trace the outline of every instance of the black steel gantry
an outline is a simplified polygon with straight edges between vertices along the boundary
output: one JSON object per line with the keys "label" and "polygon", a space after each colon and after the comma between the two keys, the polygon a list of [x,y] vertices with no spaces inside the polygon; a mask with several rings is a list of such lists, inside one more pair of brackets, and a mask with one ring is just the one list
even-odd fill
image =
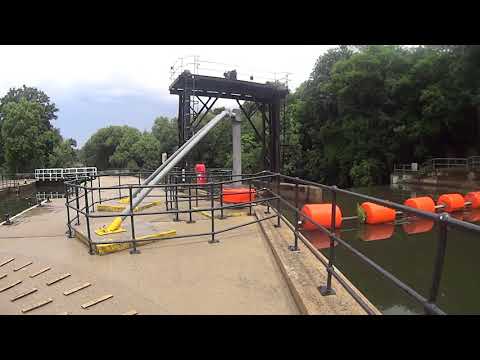
{"label": "black steel gantry", "polygon": [[[276,173],[281,172],[281,147],[280,142],[281,122],[281,107],[288,93],[288,88],[279,83],[258,83],[250,81],[237,80],[234,72],[226,73],[224,78],[193,74],[186,69],[176,78],[169,88],[170,94],[179,95],[178,122],[178,141],[180,147],[196,133],[203,119],[219,98],[236,100],[241,110],[255,131],[257,139],[261,143],[263,148],[264,168]],[[263,126],[260,132],[254,125],[252,117],[258,110],[262,115]],[[191,101],[196,97],[201,105],[199,112],[195,110]],[[241,99],[255,105],[247,109],[240,104]]]}

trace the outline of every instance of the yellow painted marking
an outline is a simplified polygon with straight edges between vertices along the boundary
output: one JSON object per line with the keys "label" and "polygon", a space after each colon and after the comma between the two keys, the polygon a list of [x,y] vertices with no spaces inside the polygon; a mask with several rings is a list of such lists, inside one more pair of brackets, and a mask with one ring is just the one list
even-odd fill
{"label": "yellow painted marking", "polygon": [[108,212],[113,212],[126,210],[124,209],[127,207],[119,205],[114,205],[100,204],[102,205],[97,205],[97,211]]}
{"label": "yellow painted marking", "polygon": [[13,302],[17,300],[27,296],[38,291],[38,289],[34,288],[29,290],[28,290],[15,296],[16,297],[11,298],[11,302]]}
{"label": "yellow painted marking", "polygon": [[165,231],[157,233],[146,235],[136,238],[139,240],[143,240],[160,238],[167,237],[172,235],[176,235],[176,230],[167,230],[169,231]]}
{"label": "yellow painted marking", "polygon": [[49,267],[47,267],[35,273],[30,275],[30,278],[33,278],[45,272],[50,270],[51,268]]}
{"label": "yellow painted marking", "polygon": [[15,258],[11,258],[7,260],[0,264],[0,268],[1,267],[9,263],[14,260],[15,260]]}
{"label": "yellow painted marking", "polygon": [[74,293],[79,291],[92,285],[88,282],[84,284],[79,286],[66,291],[63,293],[66,297],[67,296]]}
{"label": "yellow painted marking", "polygon": [[86,309],[99,303],[107,300],[113,297],[113,295],[109,294],[111,295],[106,295],[94,300],[88,302],[80,306],[84,309]]}
{"label": "yellow painted marking", "polygon": [[211,213],[206,211],[201,211],[200,213],[205,216],[209,218],[211,218]]}
{"label": "yellow painted marking", "polygon": [[[101,255],[116,252],[127,249],[132,247],[132,242],[127,242],[125,243],[108,243],[96,244],[97,252]],[[159,239],[172,236],[176,234],[176,230],[170,230],[157,233],[145,235],[137,238],[137,240]],[[141,242],[137,243],[137,247],[144,245],[148,242]],[[113,239],[108,239],[111,240]]]}
{"label": "yellow painted marking", "polygon": [[52,302],[54,300],[50,298],[46,300],[36,304],[23,309],[22,308],[22,313],[26,313],[30,311],[34,310],[38,308],[46,305]]}
{"label": "yellow painted marking", "polygon": [[13,269],[14,272],[15,270],[15,272],[20,270],[32,264],[33,262],[31,261],[27,263],[18,267]]}
{"label": "yellow painted marking", "polygon": [[22,280],[20,280],[16,282],[8,285],[3,288],[0,289],[0,293],[5,291],[16,286],[21,283],[22,283]]}
{"label": "yellow painted marking", "polygon": [[131,310],[127,312],[121,315],[136,315],[139,313],[135,310]]}
{"label": "yellow painted marking", "polygon": [[60,276],[59,277],[49,281],[46,283],[48,286],[52,285],[72,275],[69,273],[65,273],[67,274],[64,274]]}

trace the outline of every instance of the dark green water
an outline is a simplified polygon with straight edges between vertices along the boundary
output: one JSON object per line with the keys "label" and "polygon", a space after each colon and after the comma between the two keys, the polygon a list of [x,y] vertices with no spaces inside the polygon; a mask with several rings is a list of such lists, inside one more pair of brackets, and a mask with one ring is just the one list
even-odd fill
{"label": "dark green water", "polygon": [[[356,220],[342,223],[341,238],[347,241],[354,247],[427,298],[432,281],[434,261],[438,236],[438,228],[429,220],[417,220],[401,225],[386,224],[376,225],[360,225]],[[480,236],[470,232],[448,228],[448,232],[446,256],[437,305],[448,314],[480,314],[480,263],[477,258],[480,253]],[[345,249],[340,245],[335,247],[336,265],[384,314],[424,314],[422,308],[394,285]],[[424,188],[404,185],[403,187],[378,186],[367,188],[356,188],[352,190],[365,194],[402,203],[406,198],[426,195],[430,195],[436,199],[439,194],[460,191],[452,188]],[[316,232],[303,232],[309,240],[327,256],[329,241],[323,233]],[[348,197],[338,195],[337,200],[344,216],[354,216],[357,202],[363,201]],[[480,222],[480,209],[452,215],[466,221]],[[328,195],[324,202],[329,202]],[[465,194],[466,189],[459,192]]]}
{"label": "dark green water", "polygon": [[9,213],[11,217],[36,204],[38,200],[45,200],[48,195],[51,198],[63,197],[64,187],[62,183],[58,185],[46,185],[38,186],[38,185],[31,190],[18,195],[11,193],[5,196],[0,199],[0,222],[4,221],[5,214]]}

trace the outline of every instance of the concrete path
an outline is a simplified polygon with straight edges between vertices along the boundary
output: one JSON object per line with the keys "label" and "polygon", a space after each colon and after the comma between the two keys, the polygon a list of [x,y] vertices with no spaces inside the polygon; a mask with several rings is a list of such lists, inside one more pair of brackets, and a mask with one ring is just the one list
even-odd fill
{"label": "concrete path", "polygon": [[[27,314],[121,314],[135,309],[139,314],[299,314],[298,308],[266,242],[257,225],[250,225],[218,236],[220,243],[210,245],[206,237],[168,240],[142,246],[140,255],[131,255],[126,251],[100,256],[89,255],[86,246],[76,239],[68,239],[65,235],[66,212],[63,200],[55,200],[40,208],[34,209],[16,219],[14,225],[0,227],[0,263],[14,256],[14,261],[0,267],[0,276],[7,274],[0,282],[0,289],[19,280],[24,282],[0,294],[0,314],[22,314],[21,309],[52,298],[50,303]],[[111,293],[114,297],[85,310],[80,305]],[[202,226],[207,226],[208,218],[193,224],[168,222],[168,227]],[[66,297],[63,292],[88,282],[93,285]],[[46,285],[47,281],[66,273],[71,273],[69,277],[51,286]],[[14,296],[37,287],[36,292],[14,302],[10,301]],[[31,279],[30,275],[46,267],[52,267],[48,271]],[[31,261],[33,263],[18,272],[13,269]],[[239,221],[235,217],[225,221]]]}

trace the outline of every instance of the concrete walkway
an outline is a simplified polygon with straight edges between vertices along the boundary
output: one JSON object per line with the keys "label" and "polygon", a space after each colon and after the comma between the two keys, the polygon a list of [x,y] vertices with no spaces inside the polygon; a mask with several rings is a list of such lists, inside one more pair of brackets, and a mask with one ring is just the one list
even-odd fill
{"label": "concrete walkway", "polygon": [[[0,267],[0,276],[7,274],[0,282],[0,289],[19,280],[24,282],[0,294],[0,314],[21,314],[24,308],[50,298],[54,301],[28,314],[59,314],[65,312],[72,314],[122,314],[134,309],[140,314],[299,314],[298,309],[285,280],[258,226],[250,225],[218,236],[220,243],[210,245],[206,237],[168,240],[142,246],[140,255],[131,255],[126,251],[100,256],[89,255],[86,246],[76,239],[68,239],[65,235],[66,212],[63,200],[55,200],[40,208],[36,208],[15,219],[14,225],[0,227],[0,264],[14,256],[14,261]],[[86,302],[111,294],[112,298],[85,310],[80,306]],[[169,222],[167,227],[204,226],[210,221],[204,219],[192,224]],[[93,285],[66,297],[63,292],[88,282]],[[14,302],[10,301],[13,296],[34,288],[39,291]],[[49,287],[45,282],[66,273],[71,273],[69,277]],[[29,276],[46,267],[52,267],[48,271],[33,278]],[[18,272],[13,269],[31,261],[33,263]],[[225,221],[239,221],[236,217]]]}

